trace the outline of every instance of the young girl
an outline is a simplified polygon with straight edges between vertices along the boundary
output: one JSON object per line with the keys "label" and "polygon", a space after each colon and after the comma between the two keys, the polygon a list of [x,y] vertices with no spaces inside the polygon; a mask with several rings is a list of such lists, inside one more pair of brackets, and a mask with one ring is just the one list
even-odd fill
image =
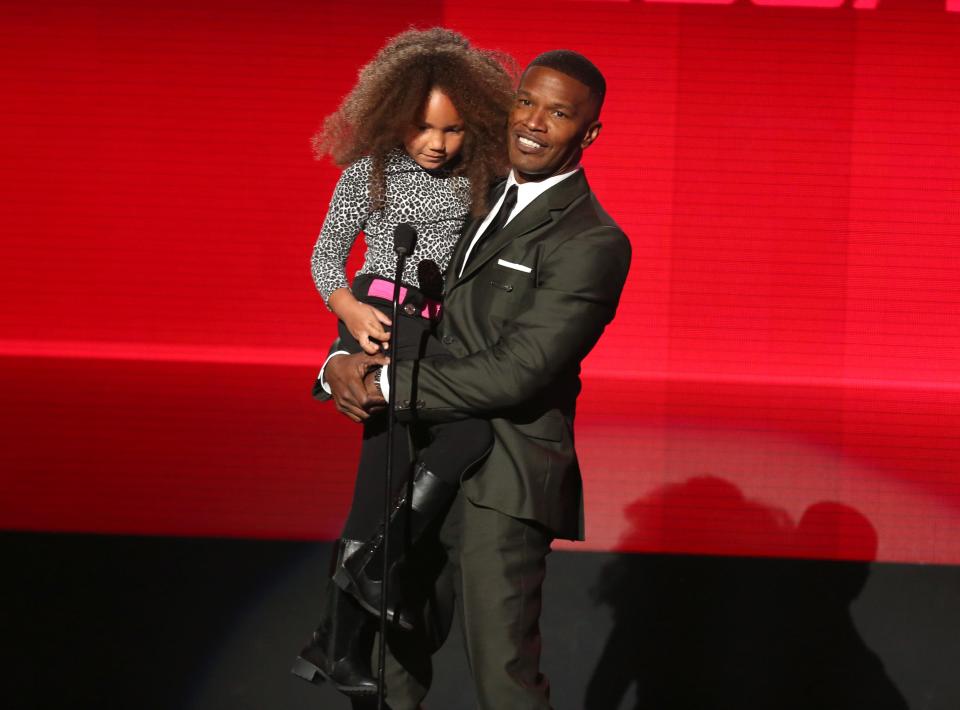
{"label": "young girl", "polygon": [[[312,277],[330,309],[338,316],[341,348],[349,352],[388,350],[393,359],[411,359],[437,353],[436,341],[428,337],[440,312],[443,281],[453,247],[468,216],[485,214],[487,191],[492,181],[506,172],[505,125],[513,97],[513,78],[503,57],[474,48],[458,33],[438,28],[405,32],[392,39],[361,71],[357,84],[314,141],[319,155],[330,153],[338,164],[347,165],[337,185],[312,257]],[[312,681],[324,676],[346,693],[376,693],[369,666],[373,626],[369,614],[379,615],[384,534],[390,534],[390,565],[398,560],[403,529],[414,543],[427,525],[444,511],[457,492],[461,475],[484,458],[493,442],[489,424],[481,419],[431,426],[427,431],[429,444],[418,453],[411,486],[401,477],[394,484],[411,495],[409,518],[401,513],[407,505],[406,494],[400,496],[389,519],[381,524],[384,468],[387,454],[386,423],[381,415],[365,423],[353,503],[342,536],[321,624],[295,664],[294,673]],[[419,237],[402,273],[400,340],[390,341],[390,304],[396,260],[393,248],[393,229],[402,222],[413,226]],[[350,288],[345,275],[346,256],[361,231],[367,247],[364,263]],[[406,428],[396,424],[394,461],[410,461]],[[412,622],[396,609],[391,592],[390,619],[408,629]]]}

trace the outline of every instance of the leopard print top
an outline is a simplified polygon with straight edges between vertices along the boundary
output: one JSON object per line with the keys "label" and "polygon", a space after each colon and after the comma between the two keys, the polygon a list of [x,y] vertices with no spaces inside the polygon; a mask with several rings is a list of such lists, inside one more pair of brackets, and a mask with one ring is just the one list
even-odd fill
{"label": "leopard print top", "polygon": [[[349,286],[345,272],[347,257],[354,242],[361,232],[365,234],[366,250],[364,264],[357,274],[374,274],[393,279],[397,258],[393,250],[393,231],[398,224],[406,222],[413,226],[418,235],[414,251],[405,264],[402,281],[438,295],[453,249],[469,213],[470,192],[468,179],[439,171],[426,171],[404,152],[396,151],[388,156],[386,167],[386,197],[384,210],[375,211],[370,207],[369,180],[372,162],[369,157],[361,158],[344,170],[335,188],[326,217],[312,254],[311,269],[314,282],[325,303],[336,289]],[[429,280],[435,283],[420,283]]]}

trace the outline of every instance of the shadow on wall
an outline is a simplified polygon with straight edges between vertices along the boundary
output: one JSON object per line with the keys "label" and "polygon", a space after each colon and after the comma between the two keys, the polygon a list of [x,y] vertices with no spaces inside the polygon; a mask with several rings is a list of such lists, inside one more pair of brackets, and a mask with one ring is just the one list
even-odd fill
{"label": "shadow on wall", "polygon": [[[708,530],[723,529],[732,550],[743,547],[736,537],[765,540],[771,549],[818,549],[828,556],[839,535],[857,540],[862,563],[770,559],[762,566],[744,558],[620,554],[604,567],[591,594],[595,603],[612,607],[613,628],[587,687],[585,706],[588,710],[617,709],[632,686],[636,689],[636,710],[775,708],[779,710],[847,710],[858,708],[907,710],[906,701],[891,681],[877,655],[868,648],[854,626],[849,607],[864,588],[878,541],[873,526],[860,512],[844,504],[823,501],[809,507],[796,525],[785,512],[745,498],[737,487],[716,477],[702,477],[662,488],[628,506],[629,536],[637,539],[651,525],[670,537],[712,534]],[[676,522],[663,518],[660,511],[695,506],[698,501],[711,501],[701,509],[705,518],[712,518],[700,533],[691,529],[689,517]]]}

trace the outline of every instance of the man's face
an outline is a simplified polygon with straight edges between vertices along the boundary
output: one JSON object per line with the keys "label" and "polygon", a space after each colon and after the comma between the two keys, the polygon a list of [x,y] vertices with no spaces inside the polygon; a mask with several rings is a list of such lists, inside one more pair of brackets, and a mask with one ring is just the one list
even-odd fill
{"label": "man's face", "polygon": [[525,72],[519,85],[516,101],[509,120],[508,151],[518,182],[536,182],[569,170],[578,164],[582,151],[594,141],[599,133],[601,125],[596,116],[596,107],[585,84],[561,72],[541,66],[534,66]]}

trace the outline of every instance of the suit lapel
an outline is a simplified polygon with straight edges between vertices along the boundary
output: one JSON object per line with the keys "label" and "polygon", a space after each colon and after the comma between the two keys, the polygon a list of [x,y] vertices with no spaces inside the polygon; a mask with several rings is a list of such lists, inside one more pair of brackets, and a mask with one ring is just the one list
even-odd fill
{"label": "suit lapel", "polygon": [[[476,220],[465,236],[458,244],[454,256],[457,260],[452,282],[448,290],[454,288],[466,280],[505,247],[517,239],[551,222],[576,199],[590,191],[584,173],[581,169],[577,174],[569,177],[540,195],[517,215],[498,233],[488,237],[489,243],[485,245],[481,255],[472,255],[461,277],[456,278],[465,251],[476,232],[481,220]],[[498,194],[492,201],[500,198]]]}
{"label": "suit lapel", "polygon": [[483,219],[475,218],[469,224],[461,237],[456,243],[448,267],[445,290],[449,292],[458,281],[458,277],[466,249],[473,239]]}
{"label": "suit lapel", "polygon": [[[456,242],[446,276],[446,291],[449,292],[457,282],[465,254],[467,249],[485,218],[473,218],[469,224],[460,239]],[[506,186],[506,179],[502,181],[491,189],[487,204],[495,205],[503,193]]]}

